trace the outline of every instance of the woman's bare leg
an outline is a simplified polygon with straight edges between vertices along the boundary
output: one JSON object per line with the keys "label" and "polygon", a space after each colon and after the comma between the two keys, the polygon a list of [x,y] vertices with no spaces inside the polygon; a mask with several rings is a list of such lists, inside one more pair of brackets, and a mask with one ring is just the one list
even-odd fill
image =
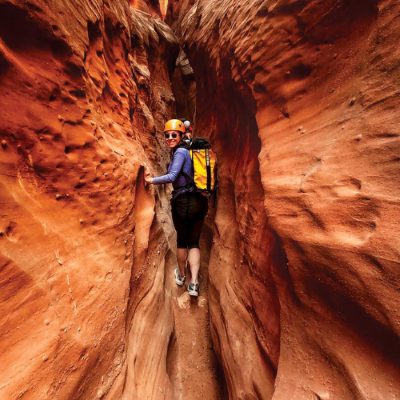
{"label": "woman's bare leg", "polygon": [[177,251],[177,258],[180,271],[181,276],[182,275],[185,275],[185,268],[188,256],[188,253],[186,248],[178,248]]}
{"label": "woman's bare leg", "polygon": [[188,261],[190,266],[191,274],[191,282],[194,283],[198,283],[198,274],[200,267],[200,249],[198,248],[193,248],[189,250]]}

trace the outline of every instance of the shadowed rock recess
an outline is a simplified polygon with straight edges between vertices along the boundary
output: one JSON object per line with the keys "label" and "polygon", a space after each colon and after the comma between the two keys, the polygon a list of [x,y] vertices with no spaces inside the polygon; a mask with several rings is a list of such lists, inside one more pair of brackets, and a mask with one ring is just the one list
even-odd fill
{"label": "shadowed rock recess", "polygon": [[[381,400],[400,399],[400,217],[400,108],[400,3],[395,0],[305,0],[68,0],[0,0],[0,399],[129,400]],[[165,121],[176,115],[195,120],[195,134],[208,137],[218,156],[219,187],[216,208],[210,212],[202,237],[201,296],[193,301],[173,280],[175,237],[169,210],[170,187],[146,188],[143,183],[143,163],[161,175],[170,161],[161,130]]]}

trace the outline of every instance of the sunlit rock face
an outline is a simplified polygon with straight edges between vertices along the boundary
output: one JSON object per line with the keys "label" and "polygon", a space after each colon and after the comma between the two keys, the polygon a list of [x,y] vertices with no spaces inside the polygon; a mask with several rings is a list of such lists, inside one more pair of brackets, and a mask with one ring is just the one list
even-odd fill
{"label": "sunlit rock face", "polygon": [[[151,13],[153,17],[161,17],[162,15],[161,9],[160,6],[160,1],[158,0],[129,0],[130,6],[135,9],[139,10],[146,13]],[[163,9],[164,10],[165,6]]]}
{"label": "sunlit rock face", "polygon": [[164,268],[171,228],[165,211],[169,205],[163,190],[157,191],[157,207],[153,196],[143,185],[143,163],[147,162],[160,172],[167,164],[160,138],[163,124],[173,111],[174,101],[169,80],[180,50],[171,30],[159,19],[153,20],[144,1],[136,10],[126,1],[33,1],[4,1],[0,2],[0,200],[1,206],[0,233],[0,297],[1,301],[0,336],[0,399],[96,399],[159,399],[169,398],[170,384],[166,373],[165,358],[173,323],[164,290]]}
{"label": "sunlit rock face", "polygon": [[285,1],[199,1],[172,2],[169,12],[195,73],[197,88],[197,134],[211,139],[218,154],[220,187],[214,233],[214,245],[210,261],[211,320],[214,343],[224,368],[231,399],[387,399],[400,397],[399,284],[399,200],[400,196],[399,167],[399,73],[400,6],[397,1]]}

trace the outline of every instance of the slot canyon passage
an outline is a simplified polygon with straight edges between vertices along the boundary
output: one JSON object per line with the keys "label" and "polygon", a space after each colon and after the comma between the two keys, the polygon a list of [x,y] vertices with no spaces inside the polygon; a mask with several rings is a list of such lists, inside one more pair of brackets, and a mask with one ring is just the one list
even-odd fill
{"label": "slot canyon passage", "polygon": [[[400,217],[400,96],[400,3],[396,0],[147,0],[0,0],[0,304],[0,399],[213,400],[337,400],[400,400]],[[176,116],[193,120],[195,134],[209,139],[218,158],[219,185],[216,208],[211,208],[202,234],[201,293],[195,300],[174,283],[176,240],[170,213],[170,185],[144,187],[144,164],[157,176],[165,173],[170,157],[162,133],[165,121]]]}

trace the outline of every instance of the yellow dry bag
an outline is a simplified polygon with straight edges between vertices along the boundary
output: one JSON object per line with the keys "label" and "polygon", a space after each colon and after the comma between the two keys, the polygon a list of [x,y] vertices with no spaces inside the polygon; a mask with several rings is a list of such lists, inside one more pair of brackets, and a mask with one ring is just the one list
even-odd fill
{"label": "yellow dry bag", "polygon": [[210,194],[215,191],[216,185],[216,154],[213,152],[209,143],[205,138],[195,138],[191,146],[190,153],[193,165],[194,181],[197,191],[206,192],[204,193]]}

